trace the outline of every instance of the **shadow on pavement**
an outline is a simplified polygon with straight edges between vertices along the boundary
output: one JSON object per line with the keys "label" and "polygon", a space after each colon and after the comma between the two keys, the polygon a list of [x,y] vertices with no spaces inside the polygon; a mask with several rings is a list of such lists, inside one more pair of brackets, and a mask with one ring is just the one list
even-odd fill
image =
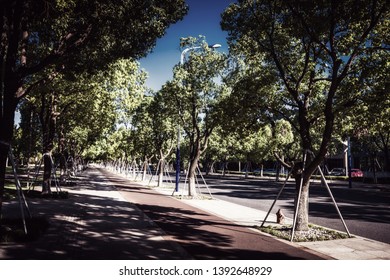
{"label": "shadow on pavement", "polygon": [[[0,258],[5,259],[108,259],[112,260],[119,259],[181,259],[182,257],[172,243],[162,239],[160,231],[153,226],[141,211],[128,202],[106,194],[114,190],[104,182],[102,177],[96,176],[91,172],[84,175],[78,180],[77,185],[69,187],[69,199],[56,200],[52,199],[28,199],[29,207],[33,216],[46,217],[50,224],[48,231],[39,240],[29,243],[21,243],[1,244],[0,251]],[[4,214],[10,216],[20,215],[19,205],[15,200],[4,205]]]}
{"label": "shadow on pavement", "polygon": [[[200,210],[171,197],[160,194],[149,188],[134,184],[125,179],[97,169],[90,169],[74,180],[75,184],[63,188],[69,192],[69,198],[60,200],[35,198],[28,201],[33,216],[46,217],[50,224],[48,231],[39,240],[29,243],[0,244],[0,259],[77,259],[101,259],[105,260],[132,259],[278,259],[322,259],[319,255],[296,247],[246,227],[234,224],[216,216]],[[16,216],[20,213],[17,201],[6,202],[3,211],[4,215]]]}
{"label": "shadow on pavement", "polygon": [[167,234],[168,238],[176,242],[187,251],[190,255],[196,259],[280,259],[284,260],[289,259],[321,259],[316,255],[305,252],[269,236],[264,235],[259,232],[240,225],[229,222],[221,218],[190,206],[181,201],[159,193],[149,188],[134,184],[124,179],[106,172],[102,171],[121,193],[124,198],[134,203]]}

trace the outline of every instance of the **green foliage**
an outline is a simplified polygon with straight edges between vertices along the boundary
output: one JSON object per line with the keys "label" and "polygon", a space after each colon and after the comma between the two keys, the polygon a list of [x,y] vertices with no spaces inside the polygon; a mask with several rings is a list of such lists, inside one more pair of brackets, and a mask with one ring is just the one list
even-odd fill
{"label": "green foliage", "polygon": [[129,125],[130,122],[135,110],[140,104],[147,89],[145,84],[147,75],[145,71],[140,69],[139,63],[128,59],[127,60],[121,59],[110,65],[109,69],[106,73],[106,77],[108,81],[105,85],[107,91],[110,91],[116,99],[116,111],[118,115],[118,123],[120,124]]}
{"label": "green foliage", "polygon": [[175,115],[171,114],[171,108],[169,108],[169,103],[164,97],[164,95],[161,90],[154,95],[152,100],[148,108],[148,113],[150,117],[150,125],[152,129],[152,135],[153,146],[155,150],[155,153],[159,155],[159,159],[165,157],[169,155],[174,145],[177,140],[177,123],[175,117]]}
{"label": "green foliage", "polygon": [[245,134],[237,133],[238,130],[227,131],[223,132],[219,129],[213,135],[210,140],[210,148],[214,155],[214,160],[234,160],[255,162],[260,163],[274,158],[274,152],[280,152],[293,158],[296,151],[294,147],[294,135],[290,124],[284,120],[277,120],[274,126],[266,124],[255,130],[247,130]]}
{"label": "green foliage", "polygon": [[[104,138],[115,130],[115,124],[127,124],[137,108],[141,103],[145,88],[145,72],[140,70],[138,63],[131,60],[120,60],[108,66],[107,70],[98,72],[92,75],[86,74],[81,75],[75,80],[66,75],[58,75],[45,88],[41,87],[39,91],[33,91],[21,107],[21,114],[22,118],[21,129],[26,138],[21,140],[20,146],[23,150],[23,143],[27,144],[24,148],[26,154],[26,150],[30,145],[34,145],[31,152],[41,151],[41,147],[37,143],[36,137],[42,134],[39,122],[35,122],[33,128],[31,121],[37,118],[43,108],[42,100],[55,94],[57,102],[56,114],[58,114],[56,143],[62,138],[65,142],[66,149],[79,154],[83,152],[89,158],[106,158],[108,155],[122,157],[128,148],[126,144],[128,136],[123,133],[119,132],[109,139],[108,143]],[[93,145],[97,142],[106,147],[107,151],[103,151],[101,147]],[[51,93],[42,94],[44,90]],[[120,138],[117,134],[122,135]],[[119,140],[118,144],[114,143]]]}
{"label": "green foliage", "polygon": [[243,76],[239,71],[234,71],[233,92],[240,96],[239,101],[251,97],[249,106],[250,110],[247,114],[255,125],[260,124],[268,119],[272,122],[281,118],[287,120],[298,133],[300,141],[300,150],[313,152],[308,158],[302,177],[302,186],[300,199],[297,203],[297,230],[308,230],[308,209],[310,178],[326,156],[335,131],[340,132],[343,117],[369,95],[374,99],[380,91],[370,90],[370,83],[376,80],[378,70],[373,71],[374,67],[383,64],[382,55],[389,52],[388,46],[389,6],[386,0],[301,1],[265,0],[239,0],[228,7],[222,15],[222,28],[229,33],[228,39],[232,53],[244,61],[237,66],[245,71]]}
{"label": "green foliage", "polygon": [[[80,0],[76,1],[50,0],[12,0],[0,2],[0,31],[1,35],[0,48],[0,128],[1,132],[0,139],[1,143],[11,143],[13,136],[15,111],[20,100],[34,91],[46,94],[44,87],[59,75],[66,75],[67,80],[73,79],[78,81],[79,75],[98,74],[119,59],[137,59],[144,56],[151,51],[157,39],[163,36],[168,26],[183,18],[187,11],[187,6],[184,0],[151,0],[147,1],[129,0],[116,1],[100,0]],[[6,144],[0,147],[0,215],[2,204],[1,198],[4,188],[5,168],[8,149]],[[84,126],[75,133],[75,137],[81,137],[86,143],[90,141],[89,137],[97,136],[83,130],[88,129]],[[93,107],[97,111],[103,107],[101,101],[105,98],[98,98]],[[98,118],[91,121],[90,125],[106,125],[99,122]],[[58,93],[57,89],[53,92],[48,91],[51,96]],[[111,121],[111,116],[107,116],[107,122]],[[53,139],[52,130],[49,139]],[[52,124],[55,118],[51,118]]]}
{"label": "green foliage", "polygon": [[152,134],[153,128],[151,125],[151,117],[148,113],[148,108],[152,101],[152,96],[146,96],[143,100],[141,105],[137,108],[132,122],[132,138],[134,147],[134,151],[138,157],[139,157],[143,160],[145,157],[148,158],[155,155],[154,145],[152,138]]}
{"label": "green foliage", "polygon": [[302,148],[318,151],[316,164],[324,157],[333,132],[333,128],[347,111],[357,105],[358,101],[367,91],[367,81],[372,79],[379,70],[371,71],[372,66],[382,63],[381,55],[388,52],[386,42],[387,34],[384,30],[388,24],[388,8],[384,1],[350,1],[327,2],[319,1],[302,2],[298,1],[275,1],[261,0],[255,1],[243,0],[230,5],[222,16],[222,28],[229,32],[229,41],[232,53],[244,60],[239,64],[240,70],[235,72],[233,88],[236,98],[252,104],[239,103],[250,109],[246,112],[242,112],[256,121],[270,119],[283,118],[289,121],[299,134]]}
{"label": "green foliage", "polygon": [[226,56],[208,47],[207,43],[201,38],[182,38],[182,47],[186,47],[181,54],[185,55],[188,54],[188,58],[183,61],[183,65],[177,65],[174,69],[174,76],[173,80],[166,83],[162,89],[162,93],[172,109],[172,113],[178,121],[190,143],[192,156],[206,149],[210,135],[216,126],[222,121],[221,117],[219,104],[222,99],[227,95],[228,89],[217,80],[222,74],[226,66]]}
{"label": "green foliage", "polygon": [[[98,129],[95,134],[93,131],[89,138],[85,138],[90,140],[85,147],[94,144],[87,149],[86,153],[89,157],[94,158],[112,159],[126,157],[132,153],[134,149],[133,144],[129,139],[131,138],[131,129],[134,116],[137,112],[138,108],[142,107],[144,101],[146,73],[139,68],[139,63],[132,60],[120,60],[109,66],[108,70],[101,73],[97,82],[96,94],[91,96],[93,104],[88,110],[92,110],[92,114],[86,116],[87,118],[81,124],[85,125],[85,129],[90,130],[94,128]],[[91,126],[91,120],[96,120],[96,125]],[[101,95],[101,99],[95,98]]]}
{"label": "green foliage", "polygon": [[[117,2],[102,0],[91,1],[87,0],[71,1],[60,1],[26,0],[16,4],[17,1],[8,1],[2,8],[7,16],[15,12],[15,18],[23,14],[20,33],[27,27],[29,38],[26,50],[28,73],[38,63],[43,66],[54,62],[58,65],[64,65],[68,68],[84,71],[86,68],[91,71],[104,67],[109,63],[113,62],[119,58],[140,58],[150,51],[154,46],[156,39],[163,36],[168,26],[183,18],[188,10],[183,0],[165,1],[140,1],[128,0]],[[7,41],[2,41],[2,45]]]}
{"label": "green foliage", "polygon": [[[60,75],[66,75],[65,79],[74,81],[82,79],[89,75],[99,75],[104,69],[110,71],[109,67],[115,67],[119,70],[115,75],[115,79],[111,79],[111,86],[116,87],[123,82],[129,68],[134,68],[134,62],[129,63],[129,59],[137,59],[144,56],[151,51],[157,39],[163,36],[167,27],[181,19],[187,12],[187,6],[184,0],[162,1],[138,1],[134,0],[114,1],[99,0],[93,1],[86,0],[72,1],[53,0],[49,1],[39,0],[28,0],[20,1],[12,0],[3,2],[0,7],[1,19],[0,27],[2,36],[0,48],[0,63],[2,71],[0,78],[0,98],[4,101],[0,109],[0,125],[4,131],[3,137],[8,142],[12,137],[11,124],[15,108],[20,100],[34,91],[45,92],[41,87],[45,87]],[[142,83],[143,78],[139,81],[126,81],[133,85],[132,92],[136,91],[137,83]],[[124,97],[124,107],[134,107],[133,102]],[[124,89],[124,84],[119,86]]]}

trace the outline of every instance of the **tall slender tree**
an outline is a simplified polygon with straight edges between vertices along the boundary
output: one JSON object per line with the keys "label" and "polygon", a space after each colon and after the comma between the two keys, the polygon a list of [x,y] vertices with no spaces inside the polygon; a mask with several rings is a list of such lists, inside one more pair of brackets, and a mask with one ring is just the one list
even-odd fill
{"label": "tall slender tree", "polygon": [[150,120],[150,126],[152,129],[151,136],[156,156],[158,159],[158,186],[162,186],[164,173],[167,167],[167,159],[170,155],[176,141],[177,131],[176,127],[176,123],[174,117],[170,112],[169,103],[165,100],[163,90],[164,92],[164,88],[153,95],[153,99],[149,105],[148,109],[147,109]]}
{"label": "tall slender tree", "polygon": [[187,47],[190,52],[183,64],[177,65],[174,69],[174,78],[166,84],[167,94],[165,98],[171,101],[173,112],[177,117],[184,132],[189,141],[190,151],[188,179],[189,185],[189,196],[196,196],[195,176],[201,154],[207,149],[209,139],[213,131],[221,120],[219,117],[219,103],[226,94],[226,88],[223,84],[219,84],[216,79],[221,76],[226,67],[227,60],[225,55],[214,50],[208,46],[203,37],[197,38],[188,37],[182,39],[181,45],[185,50]]}

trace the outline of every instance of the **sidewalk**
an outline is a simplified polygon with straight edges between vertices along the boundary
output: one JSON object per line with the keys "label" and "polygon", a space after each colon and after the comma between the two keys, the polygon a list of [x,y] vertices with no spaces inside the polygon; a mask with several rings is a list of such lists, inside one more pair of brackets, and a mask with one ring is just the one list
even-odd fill
{"label": "sidewalk", "polygon": [[[353,260],[390,259],[390,245],[358,237],[340,240],[304,243],[294,243],[280,240],[251,228],[254,224],[261,224],[266,213],[231,203],[218,200],[187,200],[173,198],[169,190],[154,190],[129,181],[121,176],[91,168],[80,176],[76,186],[70,186],[62,189],[69,192],[69,199],[55,200],[32,199],[28,200],[33,215],[45,215],[52,225],[46,235],[38,241],[25,244],[8,244],[0,247],[0,259],[214,259],[336,259]],[[4,213],[19,214],[18,204],[14,202],[4,204]],[[268,221],[274,221],[276,217],[270,216]]]}
{"label": "sidewalk", "polygon": [[[29,207],[33,217],[42,216],[46,217],[50,224],[48,232],[41,238],[34,242],[22,244],[0,244],[0,259],[73,260],[95,259],[108,260],[131,259],[181,259],[187,256],[185,252],[175,244],[164,239],[161,230],[157,227],[134,205],[125,200],[115,188],[95,169],[89,169],[78,177],[75,186],[62,187],[62,191],[69,191],[69,199],[28,199]],[[3,215],[20,217],[20,209],[17,201],[3,203]]]}
{"label": "sidewalk", "polygon": [[[390,260],[390,244],[379,242],[365,238],[353,235],[353,238],[328,241],[310,242],[303,242],[295,243],[298,247],[310,249],[334,259],[345,260]],[[261,225],[267,213],[262,211],[256,210],[252,208],[246,207],[220,200],[187,200],[186,203],[227,219],[235,223],[246,226]],[[276,216],[271,214],[266,221],[276,221]],[[283,241],[289,244],[292,242]]]}

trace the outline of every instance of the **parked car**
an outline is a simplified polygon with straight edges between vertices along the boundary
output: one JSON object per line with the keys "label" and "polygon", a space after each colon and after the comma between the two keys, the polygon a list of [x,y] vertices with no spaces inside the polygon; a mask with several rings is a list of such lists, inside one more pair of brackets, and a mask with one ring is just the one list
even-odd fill
{"label": "parked car", "polygon": [[343,168],[334,168],[330,171],[329,175],[336,176],[345,176],[345,169]]}
{"label": "parked car", "polygon": [[352,169],[351,170],[351,177],[363,177],[363,172],[359,169],[354,168]]}

